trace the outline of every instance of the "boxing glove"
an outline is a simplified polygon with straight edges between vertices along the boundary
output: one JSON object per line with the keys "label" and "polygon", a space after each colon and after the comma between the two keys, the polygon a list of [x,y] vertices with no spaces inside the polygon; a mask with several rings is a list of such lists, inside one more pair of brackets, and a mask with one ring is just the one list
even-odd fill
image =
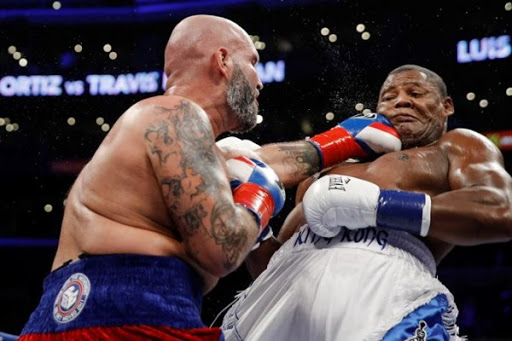
{"label": "boxing glove", "polygon": [[274,171],[260,160],[240,156],[226,161],[227,169],[233,191],[233,196],[235,203],[242,205],[252,212],[256,217],[259,223],[260,229],[260,233],[268,224],[270,218],[278,214],[284,205],[286,197],[283,185]]}
{"label": "boxing glove", "polygon": [[243,139],[243,140],[237,137],[233,136],[229,136],[218,141],[216,143],[219,148],[234,149],[248,149],[253,151],[260,148],[262,147],[249,139]]}
{"label": "boxing glove", "polygon": [[428,194],[395,190],[382,190],[376,185],[370,182],[353,177],[341,175],[326,175],[315,182],[309,187],[304,196],[302,202],[304,214],[310,229],[316,234],[323,237],[332,237],[337,235],[343,226],[349,229],[356,229],[370,227],[378,227],[404,231],[420,236],[427,236],[430,225],[431,199]]}
{"label": "boxing glove", "polygon": [[397,132],[387,118],[382,115],[375,113],[358,114],[343,121],[333,128],[325,132],[314,136],[308,139],[318,150],[320,158],[320,167],[324,169],[351,158],[357,159],[361,160],[374,157],[387,152],[397,151],[401,149],[401,141]]}

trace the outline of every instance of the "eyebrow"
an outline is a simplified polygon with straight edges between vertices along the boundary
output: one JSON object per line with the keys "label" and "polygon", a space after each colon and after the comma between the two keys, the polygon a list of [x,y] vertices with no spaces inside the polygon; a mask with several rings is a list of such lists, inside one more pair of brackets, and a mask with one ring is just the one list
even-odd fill
{"label": "eyebrow", "polygon": [[[426,88],[426,86],[421,83],[413,81],[404,83],[402,84],[406,85],[410,85],[417,86],[422,88]],[[397,87],[395,86],[391,86],[387,88],[383,88],[382,94],[386,92],[388,92],[393,90]]]}

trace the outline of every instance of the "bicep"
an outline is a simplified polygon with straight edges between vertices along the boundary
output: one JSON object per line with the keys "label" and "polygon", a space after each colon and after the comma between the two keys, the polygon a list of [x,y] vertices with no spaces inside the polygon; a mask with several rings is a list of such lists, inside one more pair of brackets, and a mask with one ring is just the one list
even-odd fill
{"label": "bicep", "polygon": [[144,135],[149,157],[167,207],[179,229],[183,237],[192,234],[205,227],[211,220],[211,215],[225,207],[229,208],[229,200],[227,206],[222,204],[230,197],[229,185],[220,160],[216,153],[214,146],[214,139],[210,124],[205,114],[192,103],[183,100],[173,108],[156,107],[151,121],[147,124]]}

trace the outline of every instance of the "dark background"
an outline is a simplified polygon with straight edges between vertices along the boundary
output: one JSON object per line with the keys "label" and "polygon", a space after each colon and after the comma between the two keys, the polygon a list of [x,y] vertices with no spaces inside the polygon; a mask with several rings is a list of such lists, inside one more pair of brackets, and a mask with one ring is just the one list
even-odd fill
{"label": "dark background", "polygon": [[[456,114],[450,122],[450,127],[467,127],[483,133],[511,129],[512,96],[506,96],[506,89],[512,87],[512,57],[459,64],[456,57],[458,41],[512,35],[512,11],[505,9],[507,1],[422,2],[390,1],[375,3],[368,1],[239,1],[77,0],[61,0],[62,9],[52,10],[52,1],[0,1],[0,77],[24,75],[62,75],[67,79],[82,79],[87,74],[120,74],[162,70],[163,50],[173,26],[186,15],[204,13],[222,15],[235,21],[266,44],[266,49],[260,50],[261,62],[283,60],[286,64],[286,81],[267,83],[260,98],[261,115],[265,119],[253,131],[242,136],[261,144],[278,141],[296,140],[327,129],[343,119],[356,113],[355,104],[362,103],[365,108],[374,108],[381,83],[392,68],[404,64],[418,64],[438,72],[444,79],[455,102]],[[0,96],[0,116],[18,124],[20,130],[8,132],[4,123],[0,129],[0,330],[17,334],[38,302],[44,276],[48,273],[56,247],[65,196],[83,162],[90,158],[105,135],[94,120],[101,115],[110,126],[124,110],[137,101],[160,92],[143,94],[110,96]],[[439,264],[438,277],[453,292],[460,311],[459,320],[462,335],[468,335],[471,340],[512,340],[512,246],[511,242],[471,247],[458,247]],[[235,294],[250,282],[243,267],[227,277],[204,299],[203,318],[208,325]],[[294,192],[289,190],[286,209],[271,223],[276,233],[292,203]],[[22,68],[7,50],[13,44],[29,62]],[[110,60],[101,47],[108,42],[118,54],[117,60]],[[371,36],[369,40],[362,40],[355,27],[362,22]],[[337,41],[333,43],[319,33],[324,26],[337,35]],[[507,171],[511,170],[512,158],[509,151],[504,151]],[[79,55],[72,50],[78,42],[84,46]],[[472,101],[466,99],[467,92],[474,92],[477,98]],[[489,104],[485,109],[479,106],[480,99],[487,99]],[[73,127],[65,121],[71,116],[77,120]],[[46,204],[54,205],[50,213],[43,211]],[[326,119],[326,112],[334,113],[334,120]]]}

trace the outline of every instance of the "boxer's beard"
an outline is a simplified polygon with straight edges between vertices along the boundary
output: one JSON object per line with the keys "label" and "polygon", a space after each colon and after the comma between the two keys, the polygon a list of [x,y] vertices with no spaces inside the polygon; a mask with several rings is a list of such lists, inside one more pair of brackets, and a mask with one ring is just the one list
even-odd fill
{"label": "boxer's beard", "polygon": [[232,132],[237,132],[242,133],[250,130],[256,126],[257,122],[258,107],[255,102],[255,98],[254,93],[247,78],[242,71],[239,65],[235,61],[233,75],[229,83],[227,91],[227,102],[229,109],[238,119],[239,123],[237,128]]}

